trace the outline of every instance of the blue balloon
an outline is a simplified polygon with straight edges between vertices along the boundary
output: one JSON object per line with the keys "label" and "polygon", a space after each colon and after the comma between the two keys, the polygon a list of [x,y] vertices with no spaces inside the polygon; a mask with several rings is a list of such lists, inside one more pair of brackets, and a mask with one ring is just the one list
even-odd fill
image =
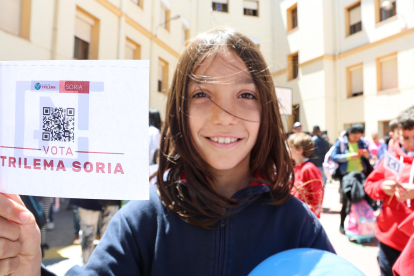
{"label": "blue balloon", "polygon": [[356,267],[344,259],[332,253],[321,250],[306,248],[300,248],[284,251],[274,255],[261,262],[248,276],[264,276],[277,275],[316,276],[328,275],[345,276],[364,276],[364,274]]}

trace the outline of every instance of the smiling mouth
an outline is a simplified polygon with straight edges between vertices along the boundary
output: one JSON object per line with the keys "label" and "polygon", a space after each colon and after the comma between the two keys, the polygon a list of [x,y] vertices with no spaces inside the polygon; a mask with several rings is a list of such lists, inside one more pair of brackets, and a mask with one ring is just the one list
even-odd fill
{"label": "smiling mouth", "polygon": [[236,142],[241,140],[241,138],[227,137],[205,137],[208,139],[216,143],[221,144],[228,144]]}

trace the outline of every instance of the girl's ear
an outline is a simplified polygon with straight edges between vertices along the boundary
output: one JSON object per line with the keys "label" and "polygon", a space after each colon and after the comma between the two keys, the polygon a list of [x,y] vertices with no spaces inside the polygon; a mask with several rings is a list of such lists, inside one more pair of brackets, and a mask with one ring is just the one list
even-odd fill
{"label": "girl's ear", "polygon": [[299,154],[303,155],[303,148],[297,148],[296,151],[297,149],[298,153],[301,153]]}

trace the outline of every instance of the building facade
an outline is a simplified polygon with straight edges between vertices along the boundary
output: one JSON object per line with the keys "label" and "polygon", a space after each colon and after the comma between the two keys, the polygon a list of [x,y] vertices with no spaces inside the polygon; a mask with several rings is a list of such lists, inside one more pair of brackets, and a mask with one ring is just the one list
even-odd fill
{"label": "building facade", "polygon": [[387,123],[414,102],[414,0],[218,0],[0,0],[0,60],[137,59],[150,59],[150,107],[158,109],[165,117],[166,95],[179,57],[187,41],[200,33],[217,26],[230,26],[246,34],[259,46],[272,72],[276,86],[289,88],[293,90],[292,115],[284,117],[285,129],[290,132],[294,121],[301,121],[304,131],[310,131],[315,124],[327,131],[332,140],[344,129],[353,123],[365,123],[367,133],[378,131],[381,137],[387,128]]}
{"label": "building facade", "polygon": [[[277,50],[276,59],[281,61],[281,68],[273,74],[276,85],[293,88],[294,113],[303,126],[304,130],[311,131],[314,125],[319,125],[322,129],[327,130],[332,142],[343,129],[354,123],[364,123],[367,136],[376,131],[383,137],[387,132],[388,122],[397,117],[400,112],[414,104],[414,17],[414,1],[410,0],[360,0],[283,0],[276,5],[276,32]],[[287,125],[289,130],[294,120],[291,115]],[[296,25],[291,23],[296,19]]]}
{"label": "building facade", "polygon": [[[197,34],[216,26],[232,26],[246,33],[268,53],[272,52],[273,46],[268,38],[271,34],[271,25],[263,23],[270,21],[269,5],[270,1],[252,1],[222,0],[211,1],[199,0],[0,0],[0,60],[60,60],[83,59],[150,59],[150,107],[158,109],[165,117],[166,95],[180,54],[184,48],[186,41]],[[270,59],[270,54],[266,56]]]}

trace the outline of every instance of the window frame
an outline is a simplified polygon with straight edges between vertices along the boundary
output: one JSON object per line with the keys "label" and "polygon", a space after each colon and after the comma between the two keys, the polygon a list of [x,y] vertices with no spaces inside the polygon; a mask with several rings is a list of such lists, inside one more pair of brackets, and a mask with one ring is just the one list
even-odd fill
{"label": "window frame", "polygon": [[352,81],[351,74],[352,76],[352,71],[358,69],[356,68],[361,67],[362,71],[362,80],[364,84],[364,82],[363,63],[359,63],[350,66],[346,68],[347,78],[347,98],[353,98],[361,96],[365,95],[364,94],[364,89],[360,92],[356,93],[352,93]]}
{"label": "window frame", "polygon": [[[362,21],[362,8],[361,1],[359,1],[352,3],[352,4],[345,7],[345,22],[346,32],[346,36],[349,36],[360,32],[363,30]],[[352,32],[352,27],[356,25],[358,25],[358,23],[351,26],[350,23],[350,11],[353,9],[358,7],[359,6],[361,10],[361,20],[359,23],[359,30]]]}
{"label": "window frame", "polygon": [[[300,68],[299,59],[299,54],[297,51],[296,53],[290,54],[288,57],[288,81],[298,79],[299,77],[299,66]],[[294,61],[296,58],[297,62],[296,66],[295,67]]]}
{"label": "window frame", "polygon": [[[299,25],[298,18],[298,6],[296,2],[295,4],[288,8],[287,11],[287,32],[290,32],[294,30],[298,29]],[[295,15],[296,21],[295,19],[295,24],[293,24],[293,17],[294,19],[293,13],[295,10]]]}
{"label": "window frame", "polygon": [[[158,59],[158,67],[160,63],[161,63],[165,64],[164,65],[162,69],[162,79],[160,80],[157,72],[157,92],[165,94],[168,94],[169,70],[169,63],[165,60],[160,57]],[[160,82],[161,80],[161,84],[160,86]],[[160,90],[161,88],[161,92]]]}
{"label": "window frame", "polygon": [[[380,92],[394,91],[399,90],[398,67],[398,52],[393,52],[386,55],[381,56],[376,58],[376,62],[377,80],[377,92],[382,93]],[[391,59],[394,55],[397,63],[397,86],[395,87],[384,89],[383,90],[382,83],[382,71],[381,67],[382,63],[386,61]]]}
{"label": "window frame", "polygon": [[[253,1],[251,2],[256,2],[257,4],[257,8],[256,10],[252,9],[247,9],[243,7],[243,15],[248,16],[259,17],[259,5],[260,5],[259,1]],[[244,6],[244,2],[243,0],[243,4]],[[253,13],[256,12],[256,14]],[[251,13],[253,14],[250,14]]]}
{"label": "window frame", "polygon": [[[75,21],[76,19],[77,13],[79,13],[83,15],[81,16],[85,16],[92,20],[95,23],[92,25],[91,36],[91,41],[89,44],[89,55],[88,59],[91,60],[95,60],[99,58],[99,36],[100,24],[100,20],[98,19],[88,12],[77,6],[76,8],[75,17]],[[75,32],[73,35],[74,39],[73,58],[76,59],[75,54],[75,49],[76,43],[75,36],[76,38]],[[81,40],[83,39],[77,38]]]}
{"label": "window frame", "polygon": [[32,4],[32,0],[21,0],[20,5],[19,17],[20,16],[19,22],[18,33],[11,32],[1,27],[0,26],[0,30],[1,30],[8,33],[25,39],[30,40],[31,16]]}

